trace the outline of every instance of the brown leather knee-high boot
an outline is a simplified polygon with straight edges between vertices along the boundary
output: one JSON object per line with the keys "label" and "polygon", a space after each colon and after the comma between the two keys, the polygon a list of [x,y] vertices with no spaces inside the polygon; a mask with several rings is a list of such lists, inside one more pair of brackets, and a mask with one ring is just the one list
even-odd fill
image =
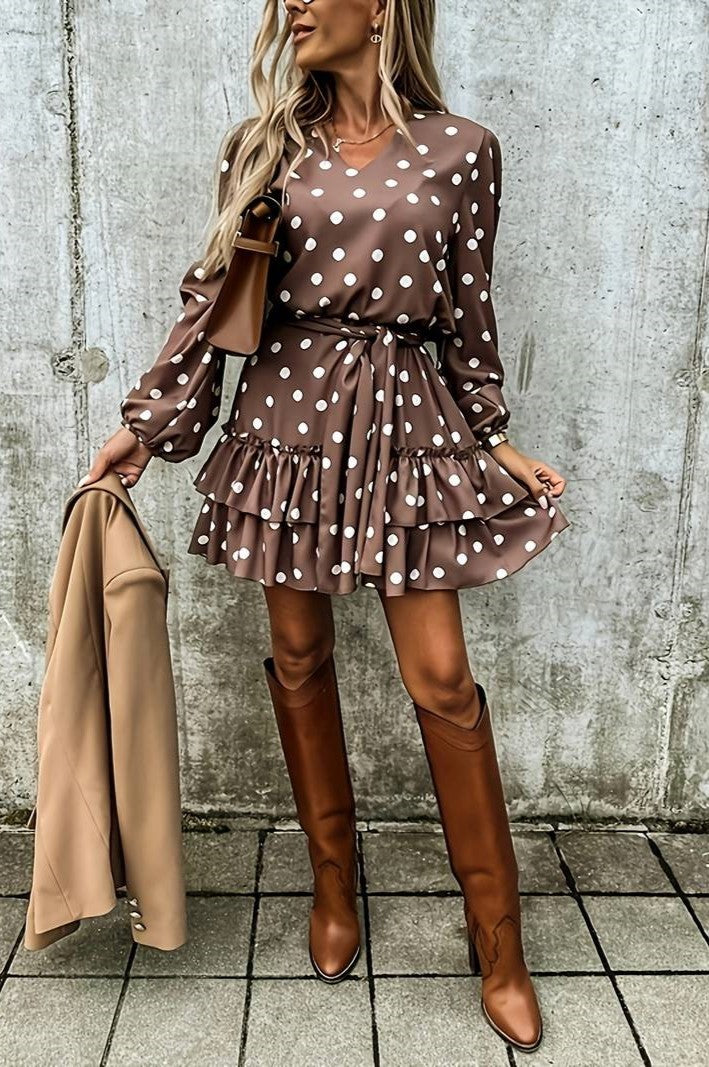
{"label": "brown leather knee-high boot", "polygon": [[357,866],[355,805],[347,757],[334,659],[331,654],[304,683],[294,690],[282,685],[276,678],[272,656],[263,661],[300,825],[306,834],[314,879],[313,903],[310,914],[309,941],[311,963],[318,977],[325,981],[336,982],[345,977],[356,964],[360,951],[360,931],[357,907]]}
{"label": "brown leather knee-high boot", "polygon": [[537,1048],[542,1038],[542,1019],[534,987],[524,960],[521,932],[518,871],[501,782],[488,704],[483,686],[476,682],[482,712],[474,728],[465,728],[413,702],[421,732],[438,803],[451,869],[463,892],[472,971],[482,973],[481,1008],[488,1022],[499,1035],[524,1052]]}

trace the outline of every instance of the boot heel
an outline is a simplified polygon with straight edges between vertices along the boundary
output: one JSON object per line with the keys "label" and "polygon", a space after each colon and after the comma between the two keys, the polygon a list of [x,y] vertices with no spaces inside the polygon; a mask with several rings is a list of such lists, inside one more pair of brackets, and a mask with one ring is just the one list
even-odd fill
{"label": "boot heel", "polygon": [[470,967],[472,975],[477,975],[481,974],[480,964],[478,954],[472,937],[469,934],[468,939],[468,950]]}

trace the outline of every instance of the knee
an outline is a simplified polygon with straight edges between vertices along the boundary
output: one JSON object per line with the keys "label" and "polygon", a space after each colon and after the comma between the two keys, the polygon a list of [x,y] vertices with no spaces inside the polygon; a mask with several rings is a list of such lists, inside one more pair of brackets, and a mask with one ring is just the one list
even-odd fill
{"label": "knee", "polygon": [[294,689],[300,686],[334,651],[334,636],[330,631],[317,634],[295,634],[286,636],[282,635],[272,641],[274,666],[276,676],[283,685]]}
{"label": "knee", "polygon": [[402,679],[411,699],[417,704],[460,725],[471,726],[475,724],[481,711],[477,689],[473,676],[467,664],[437,665],[429,664],[424,672],[413,678]]}

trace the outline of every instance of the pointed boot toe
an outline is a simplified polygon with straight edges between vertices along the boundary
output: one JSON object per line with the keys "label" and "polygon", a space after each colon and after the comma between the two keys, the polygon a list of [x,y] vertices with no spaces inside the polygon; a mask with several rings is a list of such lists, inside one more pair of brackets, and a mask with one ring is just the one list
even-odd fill
{"label": "pointed boot toe", "polygon": [[345,875],[332,861],[326,861],[316,872],[314,900],[310,915],[309,945],[311,963],[318,977],[329,982],[340,981],[350,973],[359,958],[361,946],[361,937],[356,893],[357,885],[357,871],[350,871]]}
{"label": "pointed boot toe", "polygon": [[492,990],[483,989],[481,997],[481,1009],[487,1021],[498,1034],[520,1051],[532,1051],[538,1047],[542,1038],[542,1019],[533,984],[528,974],[522,974],[516,982],[508,981]]}
{"label": "pointed boot toe", "polygon": [[360,956],[361,946],[359,930],[354,931],[350,928],[329,926],[326,930],[320,929],[317,921],[310,924],[310,960],[316,975],[324,981],[334,983],[342,980],[353,970]]}
{"label": "pointed boot toe", "polygon": [[500,966],[502,961],[496,959],[497,970],[485,960],[482,969],[473,939],[469,935],[469,953],[472,974],[483,974],[480,1003],[483,1016],[497,1034],[522,1051],[532,1051],[538,1047],[542,1039],[543,1031],[542,1019],[534,985],[524,962],[521,948],[517,949],[517,959],[507,960],[507,966]]}

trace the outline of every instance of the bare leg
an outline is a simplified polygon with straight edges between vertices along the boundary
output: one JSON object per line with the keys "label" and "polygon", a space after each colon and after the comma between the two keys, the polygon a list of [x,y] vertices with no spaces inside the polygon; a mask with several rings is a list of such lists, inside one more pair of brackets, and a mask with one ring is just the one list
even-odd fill
{"label": "bare leg", "polygon": [[263,587],[269,614],[272,650],[276,677],[279,682],[288,688],[295,689],[310,677],[332,653],[335,645],[335,632],[330,595],[314,591],[302,591],[283,586]]}
{"label": "bare leg", "polygon": [[479,719],[481,707],[467,652],[457,590],[411,591],[389,598],[380,590],[380,597],[393,643],[403,684],[413,701],[461,726],[473,727]]}

